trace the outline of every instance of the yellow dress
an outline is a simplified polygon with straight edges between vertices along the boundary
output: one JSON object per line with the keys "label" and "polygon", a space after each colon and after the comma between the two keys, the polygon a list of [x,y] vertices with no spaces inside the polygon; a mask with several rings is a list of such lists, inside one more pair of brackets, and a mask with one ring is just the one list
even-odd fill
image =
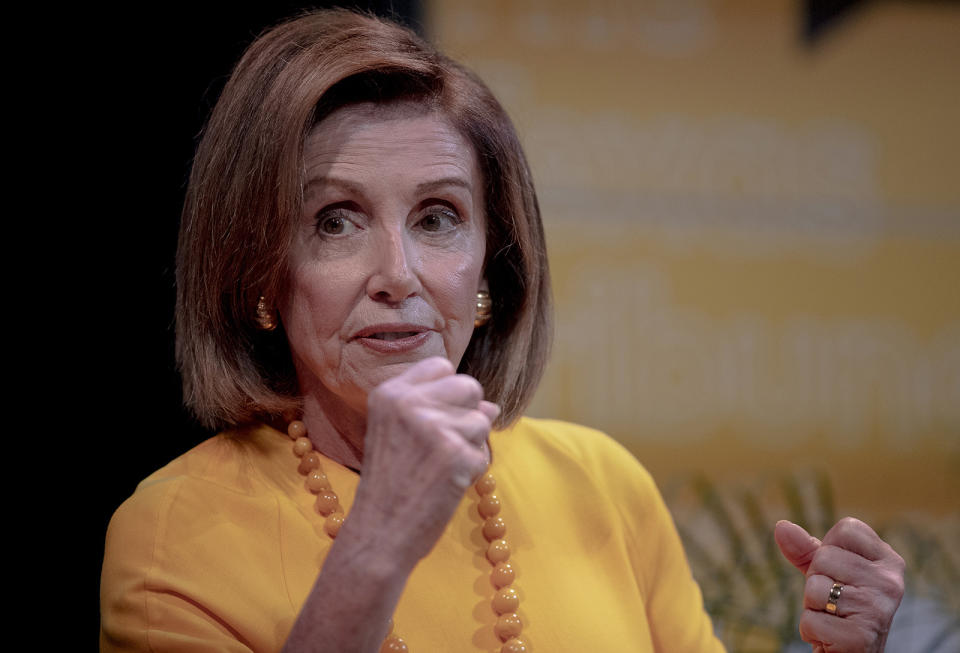
{"label": "yellow dress", "polygon": [[[280,651],[332,543],[323,530],[323,518],[315,514],[288,437],[268,426],[257,426],[214,436],[146,479],[116,512],[108,530],[101,586],[101,651]],[[511,428],[491,434],[496,479],[511,548],[524,631],[535,653],[720,651],[671,519],[649,474],[621,446],[597,431],[566,423],[523,418]],[[396,629],[414,653],[499,651],[490,601],[493,595],[475,492],[470,489],[434,550],[414,569],[395,612]],[[324,459],[324,468],[348,515],[359,478],[354,471]]]}

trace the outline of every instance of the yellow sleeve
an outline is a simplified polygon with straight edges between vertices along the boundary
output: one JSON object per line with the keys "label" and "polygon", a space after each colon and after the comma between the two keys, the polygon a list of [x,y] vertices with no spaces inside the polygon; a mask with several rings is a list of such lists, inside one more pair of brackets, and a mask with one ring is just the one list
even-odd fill
{"label": "yellow sleeve", "polygon": [[619,513],[627,540],[627,551],[643,601],[654,650],[661,653],[722,653],[725,649],[714,633],[711,620],[704,610],[702,595],[693,577],[676,527],[651,475],[625,448],[604,434],[584,427],[551,422],[554,429],[560,430],[561,440],[582,463]]}
{"label": "yellow sleeve", "polygon": [[632,524],[628,521],[628,530],[637,543],[645,541],[645,547],[632,546],[633,564],[641,571],[646,599],[646,610],[656,651],[723,652],[724,648],[714,634],[712,623],[704,609],[701,591],[693,578],[678,532],[658,490],[647,472],[644,470],[635,482],[643,487],[647,499],[645,508],[635,506],[634,510],[647,512],[643,531],[636,530],[636,523]]}
{"label": "yellow sleeve", "polygon": [[141,488],[116,511],[108,529],[101,583],[101,651],[199,651],[244,652],[279,649],[292,621],[293,609],[283,583],[276,543],[277,510],[272,499],[240,496],[213,486],[198,488],[193,480],[169,479]]}

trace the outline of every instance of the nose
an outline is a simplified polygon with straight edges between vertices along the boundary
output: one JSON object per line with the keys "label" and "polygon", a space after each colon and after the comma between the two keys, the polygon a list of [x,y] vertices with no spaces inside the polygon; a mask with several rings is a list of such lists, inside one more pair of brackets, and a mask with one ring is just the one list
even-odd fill
{"label": "nose", "polygon": [[367,285],[368,295],[374,300],[393,304],[397,304],[410,297],[419,293],[422,289],[417,271],[419,265],[415,245],[409,242],[402,230],[383,230],[377,239],[372,252],[372,272],[369,277]]}

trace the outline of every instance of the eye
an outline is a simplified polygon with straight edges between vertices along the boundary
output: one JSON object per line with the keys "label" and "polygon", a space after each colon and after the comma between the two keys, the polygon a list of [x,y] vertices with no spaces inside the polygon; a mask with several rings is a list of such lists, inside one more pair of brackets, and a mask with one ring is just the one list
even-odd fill
{"label": "eye", "polygon": [[330,216],[320,221],[318,228],[321,232],[330,235],[336,235],[342,233],[345,228],[345,221],[340,216]]}
{"label": "eye", "polygon": [[426,232],[439,233],[452,230],[458,226],[463,221],[457,213],[449,208],[441,207],[434,207],[419,221],[418,226]]}
{"label": "eye", "polygon": [[357,230],[357,225],[340,209],[334,209],[332,210],[323,210],[317,215],[316,227],[317,233],[322,236],[338,236],[348,234]]}

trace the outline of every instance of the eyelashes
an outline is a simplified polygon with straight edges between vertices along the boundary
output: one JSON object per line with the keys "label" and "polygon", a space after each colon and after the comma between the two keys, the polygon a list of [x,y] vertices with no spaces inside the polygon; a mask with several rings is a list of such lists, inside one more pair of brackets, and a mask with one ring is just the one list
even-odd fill
{"label": "eyelashes", "polygon": [[318,214],[316,222],[316,230],[318,235],[328,237],[345,235],[359,230],[359,227],[342,211],[338,209],[324,210]]}
{"label": "eyelashes", "polygon": [[456,212],[451,209],[438,207],[429,211],[417,224],[423,230],[429,233],[441,233],[453,230],[463,223],[463,219]]}
{"label": "eyelashes", "polygon": [[[321,209],[317,214],[315,220],[315,230],[318,236],[326,239],[349,236],[365,229],[367,220],[360,211],[352,207],[336,204]],[[412,224],[412,228],[429,235],[437,235],[449,233],[459,228],[465,221],[458,211],[447,202],[439,200],[430,200],[428,205],[423,209]]]}

